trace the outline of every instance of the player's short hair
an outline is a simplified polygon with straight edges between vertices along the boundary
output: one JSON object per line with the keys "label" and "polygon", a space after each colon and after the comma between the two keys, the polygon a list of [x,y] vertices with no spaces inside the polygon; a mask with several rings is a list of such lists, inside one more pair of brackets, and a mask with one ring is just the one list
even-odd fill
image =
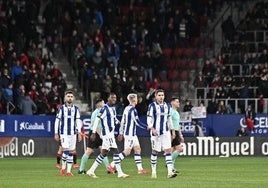
{"label": "player's short hair", "polygon": [[100,98],[101,99],[97,99],[95,103],[96,108],[100,103],[101,102],[104,100]]}
{"label": "player's short hair", "polygon": [[74,96],[74,92],[71,90],[67,90],[66,92],[65,90],[65,95],[69,94],[73,94]]}
{"label": "player's short hair", "polygon": [[155,97],[159,92],[163,92],[164,94],[164,90],[162,89],[157,89],[155,92]]}
{"label": "player's short hair", "polygon": [[127,97],[128,101],[131,101],[135,98],[137,98],[137,94],[133,93],[130,93],[130,95],[129,93]]}
{"label": "player's short hair", "polygon": [[180,100],[179,97],[173,96],[172,98],[171,96],[170,102],[177,100],[177,99]]}

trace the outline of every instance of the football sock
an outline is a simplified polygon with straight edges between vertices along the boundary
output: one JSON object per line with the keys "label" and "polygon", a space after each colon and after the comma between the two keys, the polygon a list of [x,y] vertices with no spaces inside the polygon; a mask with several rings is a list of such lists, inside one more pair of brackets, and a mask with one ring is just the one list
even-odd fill
{"label": "football sock", "polygon": [[57,164],[61,164],[60,163],[62,156],[62,154],[61,153],[57,153],[56,157],[57,161],[56,159],[57,163]]}
{"label": "football sock", "polygon": [[122,161],[126,156],[125,152],[124,151],[118,154],[120,160]]}
{"label": "football sock", "polygon": [[69,155],[67,157],[67,173],[70,173],[71,171],[71,170],[73,163],[73,153],[71,152],[69,152]]}
{"label": "football sock", "polygon": [[122,174],[123,173],[121,168],[120,157],[119,159],[119,154],[114,154],[113,156],[113,160],[115,165],[116,171],[117,169],[118,174]]}
{"label": "football sock", "polygon": [[90,155],[84,154],[83,155],[81,159],[79,170],[80,171],[84,171],[85,170],[85,166],[88,160],[89,156]]}
{"label": "football sock", "polygon": [[69,154],[69,151],[63,151],[62,158],[62,169],[66,169],[67,158]]}
{"label": "football sock", "polygon": [[179,155],[179,151],[175,150],[172,154],[172,158],[173,164],[172,165],[172,169],[174,169],[174,166],[176,159]]}
{"label": "football sock", "polygon": [[104,156],[103,163],[106,168],[109,164],[109,161],[107,155],[105,158]]}
{"label": "football sock", "polygon": [[168,171],[168,173],[171,173],[172,171],[172,166],[173,162],[172,164],[172,158],[171,153],[166,153],[165,158]]}
{"label": "football sock", "polygon": [[142,164],[141,155],[139,154],[134,154],[134,159],[137,166],[138,170],[142,170],[143,168],[142,169]]}
{"label": "football sock", "polygon": [[152,173],[156,173],[156,169],[157,159],[157,154],[152,153],[151,156],[151,163]]}
{"label": "football sock", "polygon": [[105,157],[101,154],[100,153],[94,162],[90,169],[90,171],[94,172],[96,169],[102,162],[104,158]]}

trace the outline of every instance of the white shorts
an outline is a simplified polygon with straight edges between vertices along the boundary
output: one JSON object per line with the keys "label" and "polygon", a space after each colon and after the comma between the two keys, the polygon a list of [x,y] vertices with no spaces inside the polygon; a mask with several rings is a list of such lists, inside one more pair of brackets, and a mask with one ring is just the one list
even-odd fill
{"label": "white shorts", "polygon": [[102,149],[109,150],[111,149],[109,148],[117,148],[117,146],[114,134],[110,135],[106,135],[102,137]]}
{"label": "white shorts", "polygon": [[171,135],[169,131],[167,133],[166,131],[163,135],[157,136],[151,136],[151,144],[152,150],[154,150],[160,152],[165,150],[166,149],[172,148],[171,147]]}
{"label": "white shorts", "polygon": [[60,135],[60,139],[62,148],[65,150],[75,150],[76,146],[77,139],[77,135]]}
{"label": "white shorts", "polygon": [[139,146],[140,148],[140,144],[137,136],[136,135],[134,136],[124,136],[124,149],[132,149],[134,147]]}

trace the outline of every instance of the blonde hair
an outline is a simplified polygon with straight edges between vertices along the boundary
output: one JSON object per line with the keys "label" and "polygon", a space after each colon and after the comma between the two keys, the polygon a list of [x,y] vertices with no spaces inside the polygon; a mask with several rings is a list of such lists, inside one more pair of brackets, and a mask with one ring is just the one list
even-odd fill
{"label": "blonde hair", "polygon": [[131,94],[128,94],[127,98],[129,102],[133,100],[135,98],[137,98],[137,94],[133,93],[129,93]]}

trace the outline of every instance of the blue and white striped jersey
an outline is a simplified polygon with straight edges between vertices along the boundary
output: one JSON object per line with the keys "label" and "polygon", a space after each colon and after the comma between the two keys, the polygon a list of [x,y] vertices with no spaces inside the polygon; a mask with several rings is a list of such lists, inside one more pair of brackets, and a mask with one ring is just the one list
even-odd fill
{"label": "blue and white striped jersey", "polygon": [[[148,125],[152,125],[158,132],[159,135],[161,135],[165,132],[170,130],[169,125],[170,122],[171,124],[170,115],[170,105],[164,102],[163,104],[159,104],[156,102],[154,102],[149,105],[147,113],[147,123]],[[173,125],[172,126],[173,128]]]}
{"label": "blue and white striped jersey", "polygon": [[99,112],[97,117],[100,118],[102,127],[102,135],[104,136],[109,134],[112,133],[114,134],[115,125],[117,122],[118,121],[116,117],[116,112],[115,107],[111,107],[108,103],[104,105]]}
{"label": "blue and white striped jersey", "polygon": [[140,126],[138,127],[145,129],[147,128],[147,125],[143,123],[139,120],[138,113],[135,107],[131,105],[127,105],[129,106],[125,107],[121,121],[120,134],[124,134],[126,136],[135,136],[136,134],[136,126]]}
{"label": "blue and white striped jersey", "polygon": [[73,105],[70,107],[69,107],[65,104],[60,107],[59,107],[56,115],[55,124],[55,134],[66,135],[74,135],[81,132],[82,124],[81,120],[80,119],[80,114],[79,109],[77,106]]}

